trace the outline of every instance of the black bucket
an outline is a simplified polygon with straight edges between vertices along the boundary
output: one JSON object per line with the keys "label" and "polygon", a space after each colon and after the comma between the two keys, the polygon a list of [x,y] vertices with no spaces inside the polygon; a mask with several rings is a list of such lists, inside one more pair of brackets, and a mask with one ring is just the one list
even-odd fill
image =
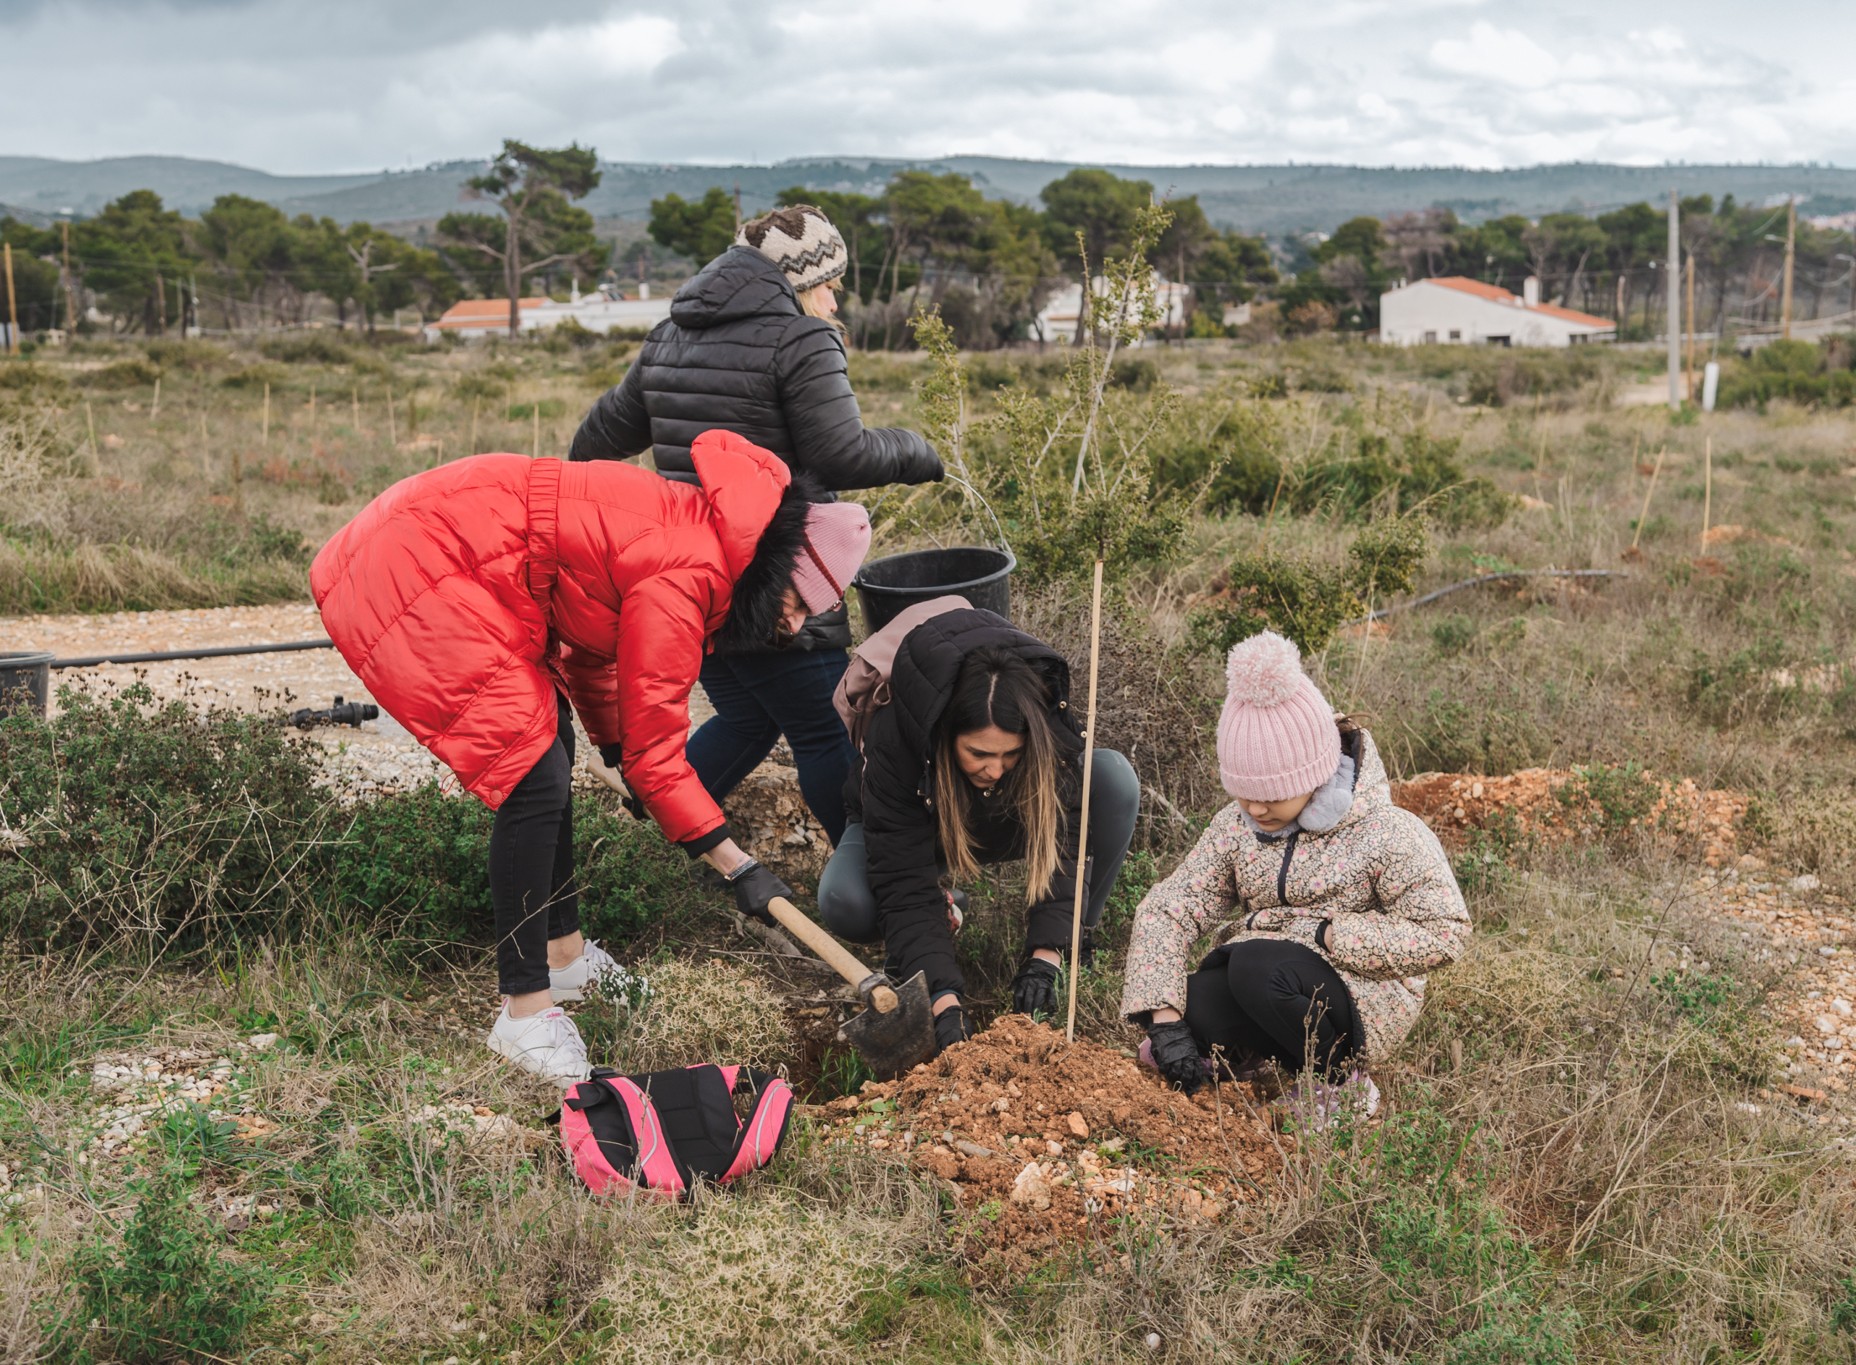
{"label": "black bucket", "polygon": [[49,689],[49,666],[54,657],[51,653],[31,651],[0,652],[0,718],[28,708],[42,717],[46,712]]}
{"label": "black bucket", "polygon": [[973,607],[985,609],[1010,618],[1010,578],[1016,560],[1008,550],[979,547],[956,547],[909,552],[866,562],[854,580],[860,599],[867,629],[874,633],[911,605],[941,596],[956,595],[966,598]]}

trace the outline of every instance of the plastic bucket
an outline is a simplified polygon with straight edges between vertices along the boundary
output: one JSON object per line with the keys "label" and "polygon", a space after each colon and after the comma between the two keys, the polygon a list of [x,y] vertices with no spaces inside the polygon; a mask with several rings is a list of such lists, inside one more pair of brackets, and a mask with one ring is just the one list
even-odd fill
{"label": "plastic bucket", "polygon": [[909,552],[866,562],[854,580],[868,631],[879,630],[909,605],[949,594],[964,596],[974,606],[1010,618],[1010,577],[1016,563],[1010,551],[983,547],[957,547]]}
{"label": "plastic bucket", "polygon": [[42,717],[46,712],[49,689],[49,666],[54,656],[50,653],[33,651],[0,651],[0,718],[28,708]]}

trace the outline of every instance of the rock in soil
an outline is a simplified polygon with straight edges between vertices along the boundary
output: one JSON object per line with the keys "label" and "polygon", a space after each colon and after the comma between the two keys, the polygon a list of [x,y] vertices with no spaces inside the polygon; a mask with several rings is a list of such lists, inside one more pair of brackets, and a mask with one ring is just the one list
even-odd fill
{"label": "rock in soil", "polygon": [[1273,1132],[1250,1087],[1226,1086],[1185,1097],[1127,1056],[1085,1039],[1067,1045],[1059,1031],[1014,1014],[893,1082],[866,1085],[861,1094],[830,1103],[840,1140],[907,1155],[913,1165],[948,1183],[960,1207],[955,1229],[970,1255],[1009,1270],[1022,1269],[1092,1236],[1105,1220],[1134,1209],[1155,1209],[1214,1221],[1260,1196],[1262,1183],[1281,1163],[1289,1140]]}

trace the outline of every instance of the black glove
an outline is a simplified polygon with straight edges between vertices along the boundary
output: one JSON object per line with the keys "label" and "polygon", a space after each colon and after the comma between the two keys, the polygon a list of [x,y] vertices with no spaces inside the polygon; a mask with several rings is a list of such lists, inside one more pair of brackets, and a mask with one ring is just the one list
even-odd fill
{"label": "black glove", "polygon": [[790,899],[794,893],[783,881],[757,861],[751,859],[726,878],[735,895],[737,909],[745,916],[770,926],[776,923],[767,907],[775,896]]}
{"label": "black glove", "polygon": [[1058,993],[1059,967],[1033,955],[1024,961],[1013,980],[1013,1007],[1016,1012],[1030,1016],[1055,1014],[1058,1006]]}
{"label": "black glove", "polygon": [[971,1037],[971,1030],[962,1006],[957,1004],[934,1015],[934,1029],[937,1054],[955,1044]]}
{"label": "black glove", "polygon": [[1147,1027],[1154,1064],[1165,1079],[1187,1094],[1195,1092],[1205,1084],[1208,1078],[1203,1058],[1190,1028],[1182,1020],[1162,1023],[1150,1023]]}

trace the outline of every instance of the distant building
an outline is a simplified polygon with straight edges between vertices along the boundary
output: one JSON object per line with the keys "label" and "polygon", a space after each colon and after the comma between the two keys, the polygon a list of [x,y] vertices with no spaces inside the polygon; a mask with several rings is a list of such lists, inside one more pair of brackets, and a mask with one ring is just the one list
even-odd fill
{"label": "distant building", "polygon": [[[525,332],[548,330],[570,319],[589,331],[605,333],[617,330],[647,330],[669,316],[671,300],[647,297],[625,298],[609,287],[588,295],[581,295],[576,284],[571,299],[565,303],[539,297],[519,299],[519,330]],[[507,299],[462,300],[424,330],[429,339],[448,333],[469,337],[508,334],[508,303]]]}
{"label": "distant building", "polygon": [[[1032,336],[1041,342],[1069,343],[1074,340],[1079,315],[1084,305],[1081,282],[1067,285],[1055,293],[1040,311],[1032,326]],[[1154,326],[1162,330],[1183,327],[1189,292],[1188,287],[1155,278],[1155,301],[1161,312]],[[1093,283],[1094,292],[1100,296],[1108,287],[1106,278],[1098,276]],[[1144,338],[1132,344],[1139,346]]]}
{"label": "distant building", "polygon": [[1829,231],[1856,233],[1856,210],[1837,214],[1815,216],[1806,219],[1812,226]]}
{"label": "distant building", "polygon": [[1464,277],[1442,277],[1407,283],[1381,296],[1379,340],[1387,344],[1487,344],[1507,346],[1560,347],[1616,339],[1616,322],[1540,301],[1537,278],[1528,277],[1521,297],[1502,288]]}

